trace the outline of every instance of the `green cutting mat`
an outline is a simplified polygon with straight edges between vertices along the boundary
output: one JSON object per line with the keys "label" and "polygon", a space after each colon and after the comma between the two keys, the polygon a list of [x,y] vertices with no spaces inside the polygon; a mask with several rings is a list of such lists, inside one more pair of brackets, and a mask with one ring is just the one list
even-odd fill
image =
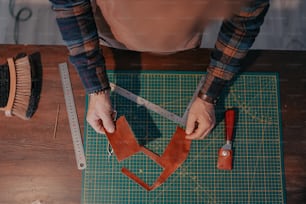
{"label": "green cutting mat", "polygon": [[[93,129],[85,122],[85,152],[87,160],[87,168],[83,173],[82,204],[145,204],[149,203],[164,204],[181,204],[186,203],[191,204],[216,203],[220,204],[235,203],[247,204],[246,203],[270,204],[285,203],[285,194],[280,112],[278,78],[277,74],[248,73],[238,76],[229,89],[227,96],[216,108],[217,125],[213,132],[203,141],[193,141],[190,153],[186,161],[163,185],[151,192],[146,191],[120,172],[121,167],[125,166],[151,185],[163,170],[143,154],[138,154],[120,163],[116,160],[115,156],[108,157],[106,136],[95,133]],[[182,116],[202,75],[201,73],[179,72],[109,72],[110,81],[178,115]],[[176,124],[112,92],[111,98],[119,116],[125,115],[139,142],[158,154],[162,154],[175,130]],[[223,118],[224,110],[232,107],[237,109],[237,116],[234,141],[234,167],[232,171],[217,170],[216,166],[218,149],[224,144],[224,122]]]}

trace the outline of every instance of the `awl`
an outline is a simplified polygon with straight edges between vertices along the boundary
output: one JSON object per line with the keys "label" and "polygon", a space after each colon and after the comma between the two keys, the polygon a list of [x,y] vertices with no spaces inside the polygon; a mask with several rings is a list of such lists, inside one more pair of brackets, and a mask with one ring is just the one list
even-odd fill
{"label": "awl", "polygon": [[235,111],[232,109],[230,109],[225,112],[225,127],[226,143],[223,147],[219,149],[218,153],[218,157],[217,168],[223,170],[232,170],[233,156],[232,145],[234,129],[235,115]]}

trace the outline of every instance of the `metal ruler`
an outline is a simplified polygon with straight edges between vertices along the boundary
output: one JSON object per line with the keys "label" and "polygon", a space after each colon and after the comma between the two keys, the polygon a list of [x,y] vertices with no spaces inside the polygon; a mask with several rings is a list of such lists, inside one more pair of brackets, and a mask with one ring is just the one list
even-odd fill
{"label": "metal ruler", "polygon": [[110,83],[111,89],[116,93],[138,104],[139,105],[143,106],[147,109],[153,111],[162,116],[174,122],[184,126],[186,121],[183,120],[183,118],[173,113],[172,113],[161,107],[141,97],[136,95],[133,93],[113,83]]}
{"label": "metal ruler", "polygon": [[66,63],[63,63],[59,64],[59,69],[62,83],[63,87],[64,94],[69,121],[70,128],[71,132],[75,155],[78,169],[82,170],[86,168],[86,161],[83,146],[82,141],[79,124],[75,105],[74,98],[72,90],[71,83],[68,70],[68,67]]}
{"label": "metal ruler", "polygon": [[170,120],[183,126],[187,125],[186,124],[188,113],[191,106],[196,97],[197,97],[198,93],[203,85],[205,81],[205,76],[203,76],[198,84],[198,85],[191,100],[188,105],[183,116],[184,117],[181,117],[175,114],[170,112],[163,108],[139,96],[138,96],[127,90],[113,83],[110,83],[111,89],[116,93],[134,102],[139,105],[143,106],[149,110],[153,111],[162,116]]}
{"label": "metal ruler", "polygon": [[184,121],[187,121],[188,113],[191,106],[193,102],[196,98],[198,95],[198,94],[202,87],[205,81],[205,76],[202,76],[195,91],[193,96],[188,105],[182,118],[183,118]]}
{"label": "metal ruler", "polygon": [[136,95],[129,91],[125,89],[120,87],[113,83],[110,83],[111,89],[116,93],[138,104],[139,105],[143,106],[147,109],[155,112],[172,121],[182,125],[185,125],[185,122],[182,117],[170,112],[163,108],[141,97]]}

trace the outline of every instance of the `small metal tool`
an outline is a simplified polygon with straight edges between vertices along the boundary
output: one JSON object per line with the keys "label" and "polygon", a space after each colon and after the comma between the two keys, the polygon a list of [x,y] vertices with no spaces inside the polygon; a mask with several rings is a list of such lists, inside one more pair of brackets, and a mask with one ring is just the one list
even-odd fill
{"label": "small metal tool", "polygon": [[[107,148],[107,152],[109,161],[111,159],[109,158],[113,155],[113,151],[112,147],[108,141]],[[115,109],[112,114],[113,121],[116,121],[117,117],[117,112]]]}
{"label": "small metal tool", "polygon": [[113,154],[113,150],[109,142],[108,141],[107,149],[108,159],[110,162],[110,159]]}

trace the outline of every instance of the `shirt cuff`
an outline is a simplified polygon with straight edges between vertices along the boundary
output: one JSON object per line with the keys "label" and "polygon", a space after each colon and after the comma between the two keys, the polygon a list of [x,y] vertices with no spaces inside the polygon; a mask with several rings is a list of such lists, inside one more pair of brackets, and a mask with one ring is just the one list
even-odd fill
{"label": "shirt cuff", "polygon": [[[105,90],[110,88],[109,80],[106,71],[106,69],[103,56],[102,57],[101,53],[98,54],[96,53],[89,57],[89,53],[82,53],[82,54],[75,56],[70,56],[70,62],[75,66],[79,76],[81,79],[83,86],[84,87],[87,94],[90,94],[96,92]],[[95,50],[98,52],[100,51]]]}
{"label": "shirt cuff", "polygon": [[206,76],[205,81],[198,95],[201,99],[207,102],[214,104],[216,104],[224,88],[227,84],[228,81],[217,77],[215,76],[210,72],[208,72]]}

